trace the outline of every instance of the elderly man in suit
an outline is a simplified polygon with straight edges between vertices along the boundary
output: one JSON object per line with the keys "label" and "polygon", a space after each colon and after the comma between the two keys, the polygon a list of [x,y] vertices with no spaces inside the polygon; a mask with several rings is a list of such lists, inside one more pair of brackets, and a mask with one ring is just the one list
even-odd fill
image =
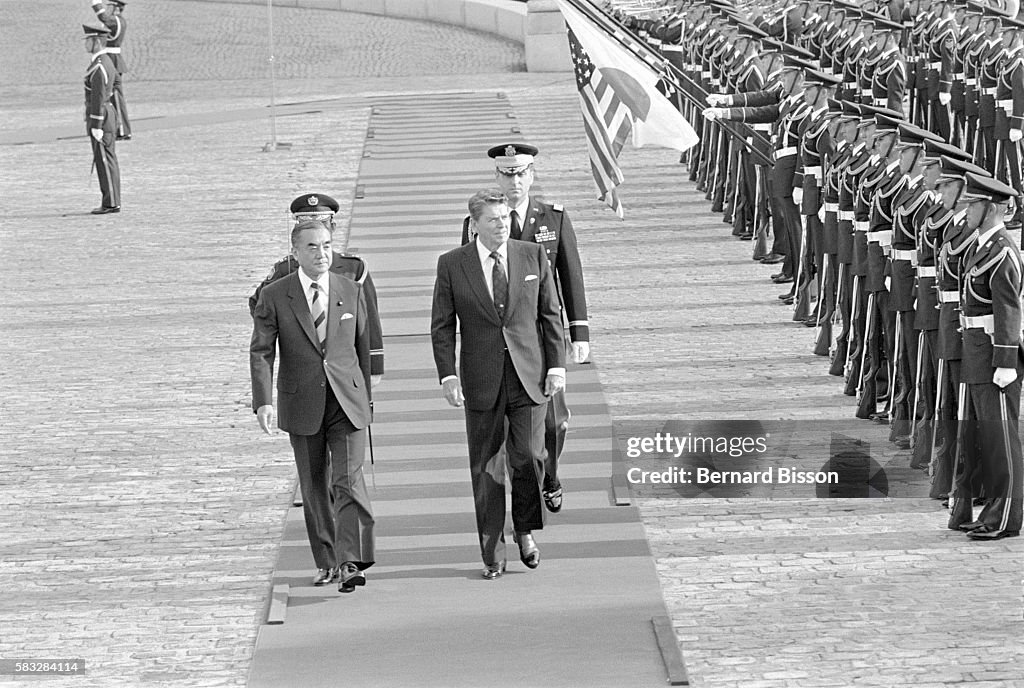
{"label": "elderly man in suit", "polygon": [[366,582],[364,570],[374,564],[374,519],[362,469],[371,414],[370,399],[370,351],[366,301],[360,284],[330,269],[332,262],[331,232],[319,221],[297,223],[292,232],[292,252],[300,269],[266,286],[261,292],[254,313],[250,357],[253,405],[260,427],[270,435],[273,423],[272,386],[275,351],[281,352],[277,385],[279,410],[278,427],[289,434],[300,480],[307,533],[317,569],[313,585],[323,585],[338,578],[340,592],[351,592]]}
{"label": "elderly man in suit", "polygon": [[[470,222],[476,239],[439,257],[433,298],[431,336],[435,363],[446,401],[457,408],[465,405],[466,426],[479,541],[485,568],[481,575],[490,581],[502,575],[506,567],[504,534],[505,512],[504,463],[501,448],[505,444],[512,484],[512,521],[521,561],[529,568],[537,568],[541,557],[531,532],[543,528],[545,516],[542,500],[545,456],[545,417],[549,398],[565,387],[565,347],[555,284],[544,247],[539,243],[510,240],[509,200],[499,189],[479,191],[469,201]],[[456,320],[461,334],[460,362],[456,368]]]}

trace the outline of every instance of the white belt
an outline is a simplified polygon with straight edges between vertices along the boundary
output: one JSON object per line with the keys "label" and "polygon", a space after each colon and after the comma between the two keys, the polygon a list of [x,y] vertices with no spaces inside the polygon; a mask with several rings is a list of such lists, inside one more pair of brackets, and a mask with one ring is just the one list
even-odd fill
{"label": "white belt", "polygon": [[932,62],[928,63],[928,67],[931,69],[936,69],[936,70],[940,69],[942,65],[942,61],[935,61],[937,62]]}
{"label": "white belt", "polygon": [[994,314],[979,316],[965,316],[960,314],[960,324],[963,329],[982,329],[987,333],[994,333]]}
{"label": "white belt", "polygon": [[916,249],[905,250],[893,249],[892,254],[892,260],[910,261],[912,265],[916,267],[917,263],[917,253]]}
{"label": "white belt", "polygon": [[820,178],[822,174],[822,169],[820,165],[818,166],[808,166],[804,168],[804,175],[811,175],[817,177],[815,178]]}
{"label": "white belt", "polygon": [[884,97],[876,97],[872,99],[872,101],[874,106],[878,107],[882,107],[886,105],[888,101],[888,99]]}
{"label": "white belt", "polygon": [[120,54],[121,52],[121,47],[109,47],[105,49],[105,53],[106,52],[110,54]]}
{"label": "white belt", "polygon": [[758,123],[750,125],[753,130],[758,131],[771,131],[771,123]]}
{"label": "white belt", "polygon": [[702,71],[701,73],[701,77],[706,79],[710,79],[712,75],[712,71]]}
{"label": "white belt", "polygon": [[721,82],[720,79],[716,78],[712,78],[711,81],[713,85],[717,86],[721,86]]}
{"label": "white belt", "polygon": [[881,230],[877,231],[867,231],[867,241],[870,243],[877,243],[883,246],[887,246],[891,245],[892,230]]}
{"label": "white belt", "polygon": [[987,87],[981,89],[981,93],[984,95],[995,96],[997,89],[996,87]]}
{"label": "white belt", "polygon": [[856,88],[858,84],[855,82],[842,82],[842,87],[847,89]]}
{"label": "white belt", "polygon": [[781,148],[774,151],[774,158],[777,160],[794,155],[796,155],[797,151],[796,147],[787,147],[785,148]]}
{"label": "white belt", "polygon": [[663,51],[682,52],[682,46],[669,44],[670,45],[661,45]]}
{"label": "white belt", "polygon": [[1008,112],[1012,112],[1013,106],[1013,99],[1006,99],[1004,100],[997,100],[996,102],[997,106],[1003,109]]}
{"label": "white belt", "polygon": [[954,73],[952,77],[958,80],[965,80],[966,76],[965,72],[961,72],[959,73]]}
{"label": "white belt", "polygon": [[917,266],[917,276],[920,278],[936,278],[936,270],[935,266]]}
{"label": "white belt", "polygon": [[874,94],[871,88],[862,88],[861,91],[861,95],[864,97],[870,97]]}
{"label": "white belt", "polygon": [[847,220],[851,221],[854,220],[855,212],[851,210],[839,210],[839,220]]}
{"label": "white belt", "polygon": [[838,202],[831,203],[827,202],[823,204],[825,212],[832,212],[839,213],[839,206]]}
{"label": "white belt", "polygon": [[969,86],[975,86],[977,82],[977,78],[971,77],[965,79],[965,84]]}
{"label": "white belt", "polygon": [[959,292],[951,290],[938,290],[938,299],[939,303],[959,303]]}
{"label": "white belt", "polygon": [[869,224],[871,224],[867,221],[854,221],[854,230],[860,232],[868,232]]}

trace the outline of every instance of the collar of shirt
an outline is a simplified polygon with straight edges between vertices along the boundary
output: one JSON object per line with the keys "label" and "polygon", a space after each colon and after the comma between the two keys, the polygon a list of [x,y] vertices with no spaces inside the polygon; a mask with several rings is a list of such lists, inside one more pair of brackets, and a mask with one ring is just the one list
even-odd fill
{"label": "collar of shirt", "polygon": [[997,231],[1005,227],[1004,223],[1000,222],[1000,223],[989,229],[979,236],[977,244],[979,248],[985,245],[986,242],[994,236]]}
{"label": "collar of shirt", "polygon": [[[300,268],[298,271],[299,278],[308,306],[312,307],[312,293],[310,288],[314,281]],[[320,287],[325,310],[327,310],[330,290],[329,272],[326,272],[315,281]]]}
{"label": "collar of shirt", "polygon": [[513,210],[517,214],[521,229],[524,229],[525,219],[529,209],[530,203],[529,196],[518,206],[510,209],[510,215]]}

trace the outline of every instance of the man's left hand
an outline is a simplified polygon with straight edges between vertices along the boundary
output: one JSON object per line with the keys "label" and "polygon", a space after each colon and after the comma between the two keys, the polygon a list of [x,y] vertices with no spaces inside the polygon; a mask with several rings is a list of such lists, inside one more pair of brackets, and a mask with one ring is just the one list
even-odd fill
{"label": "man's left hand", "polygon": [[562,375],[548,374],[545,381],[544,392],[545,396],[552,396],[565,388],[565,379]]}
{"label": "man's left hand", "polygon": [[1009,140],[1012,142],[1017,142],[1021,140],[1024,136],[1024,132],[1020,129],[1009,129]]}
{"label": "man's left hand", "polygon": [[370,378],[371,388],[377,387],[382,380],[383,374],[378,374],[376,375],[371,375]]}
{"label": "man's left hand", "polygon": [[589,347],[589,342],[583,341],[579,342],[571,342],[571,357],[573,361],[578,364],[582,364],[588,359],[590,350]]}

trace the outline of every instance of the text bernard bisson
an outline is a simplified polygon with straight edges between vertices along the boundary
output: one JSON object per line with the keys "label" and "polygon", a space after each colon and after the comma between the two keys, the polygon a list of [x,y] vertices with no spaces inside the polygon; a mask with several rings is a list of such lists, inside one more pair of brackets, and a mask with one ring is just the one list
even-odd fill
{"label": "text bernard bisson", "polygon": [[[841,481],[837,471],[811,471],[788,467],[769,466],[762,469],[750,469],[730,471],[715,470],[706,466],[670,466],[657,470],[647,470],[634,466],[627,470],[626,478],[632,484],[684,484],[707,485],[742,484],[837,484]],[[696,436],[691,433],[680,435],[659,432],[652,436],[627,438],[626,457],[636,459],[646,455],[671,455],[677,459],[685,454],[710,455],[734,458],[761,455],[768,451],[768,436]]]}

